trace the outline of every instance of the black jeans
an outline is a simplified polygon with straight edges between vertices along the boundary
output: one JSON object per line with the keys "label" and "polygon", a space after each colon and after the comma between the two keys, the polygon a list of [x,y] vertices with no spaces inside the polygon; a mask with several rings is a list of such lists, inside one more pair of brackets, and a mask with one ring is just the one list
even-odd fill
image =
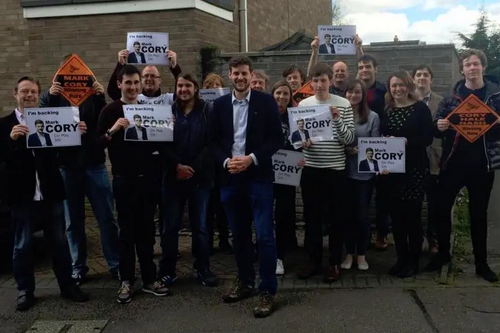
{"label": "black jeans", "polygon": [[476,264],[482,264],[487,262],[487,213],[490,196],[494,180],[494,172],[488,172],[480,170],[461,170],[457,168],[452,169],[442,170],[439,177],[439,190],[438,194],[439,202],[439,208],[438,215],[439,219],[438,228],[438,237],[439,251],[440,255],[449,256],[450,250],[450,240],[452,225],[451,212],[455,199],[461,188],[465,186],[468,190],[469,200],[470,230],[473,249]]}
{"label": "black jeans", "polygon": [[438,192],[439,188],[437,175],[430,175],[428,182],[428,186],[426,195],[427,197],[427,205],[428,209],[427,216],[427,231],[426,233],[428,241],[437,241],[437,234],[438,212],[439,203],[438,200]]}
{"label": "black jeans", "polygon": [[371,200],[375,183],[375,179],[367,180],[348,179],[346,191],[347,193],[347,215],[345,233],[345,244],[347,253],[350,254],[365,255],[370,239],[370,232],[371,228],[369,216],[369,212]]}
{"label": "black jeans", "polygon": [[377,237],[387,237],[390,231],[391,227],[390,210],[391,192],[390,183],[387,177],[377,177],[376,180],[376,221]]}
{"label": "black jeans", "polygon": [[274,211],[275,227],[277,251],[277,258],[283,260],[287,251],[290,251],[297,242],[295,229],[296,221],[296,208],[295,204],[296,192],[296,188],[293,186],[278,184],[274,184],[275,209]]}
{"label": "black jeans", "polygon": [[122,281],[133,281],[135,277],[136,253],[139,261],[143,283],[146,285],[155,281],[156,277],[156,266],[153,260],[155,236],[154,212],[151,208],[151,204],[155,199],[154,186],[151,177],[146,176],[134,177],[114,176],[113,181],[113,189],[118,217],[119,231],[120,273]]}
{"label": "black jeans", "polygon": [[322,217],[327,220],[329,227],[329,265],[340,265],[343,243],[342,230],[345,217],[344,210],[344,203],[346,175],[345,170],[340,171],[336,170],[305,167],[302,172],[301,183],[305,225],[307,237],[305,247],[314,265],[321,265],[323,253]]}
{"label": "black jeans", "polygon": [[392,229],[398,260],[409,260],[417,263],[422,250],[423,231],[421,215],[423,200],[401,200],[394,197],[391,201],[390,211],[392,222]]}
{"label": "black jeans", "polygon": [[209,236],[209,246],[211,250],[213,247],[214,233],[214,229],[217,228],[219,235],[219,242],[224,241],[228,242],[229,236],[229,230],[227,218],[222,204],[220,198],[220,188],[218,186],[211,188],[209,202],[207,208],[206,219],[206,223],[208,228]]}

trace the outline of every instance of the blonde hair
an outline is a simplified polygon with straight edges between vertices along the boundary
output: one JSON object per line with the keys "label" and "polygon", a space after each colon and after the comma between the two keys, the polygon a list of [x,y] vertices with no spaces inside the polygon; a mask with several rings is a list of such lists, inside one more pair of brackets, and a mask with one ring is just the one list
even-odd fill
{"label": "blonde hair", "polygon": [[225,87],[224,82],[221,76],[217,74],[213,73],[209,73],[203,82],[203,89],[212,88],[217,81],[219,82],[221,87]]}

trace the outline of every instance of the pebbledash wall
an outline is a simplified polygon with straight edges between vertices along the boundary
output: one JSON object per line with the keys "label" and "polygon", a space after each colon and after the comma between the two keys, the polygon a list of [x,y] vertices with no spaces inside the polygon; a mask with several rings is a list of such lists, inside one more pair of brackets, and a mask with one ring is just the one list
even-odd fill
{"label": "pebbledash wall", "polygon": [[[18,78],[25,75],[30,75],[40,79],[44,90],[48,88],[63,56],[69,53],[78,53],[94,72],[98,80],[105,86],[115,65],[118,51],[125,48],[127,32],[138,31],[169,32],[171,49],[178,53],[180,64],[185,71],[200,73],[200,49],[208,45],[215,45],[223,52],[240,52],[239,0],[32,0],[0,0],[0,7],[0,50],[0,116],[12,111],[15,106],[12,91]],[[331,0],[310,0],[306,2],[287,0],[250,0],[248,4],[248,42],[250,51],[258,50],[287,38],[299,29],[305,29],[313,35],[317,25],[331,23]],[[163,87],[173,87],[173,80],[165,68],[160,68],[164,78]],[[306,13],[301,19],[297,20],[298,13]]]}

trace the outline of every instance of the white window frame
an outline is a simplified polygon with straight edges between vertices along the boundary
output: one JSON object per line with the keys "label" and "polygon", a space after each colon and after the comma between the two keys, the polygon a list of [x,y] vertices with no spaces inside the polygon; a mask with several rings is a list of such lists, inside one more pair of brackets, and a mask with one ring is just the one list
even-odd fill
{"label": "white window frame", "polygon": [[109,14],[166,10],[185,9],[197,9],[228,21],[233,22],[233,12],[200,0],[139,0],[135,1],[111,2],[80,4],[45,6],[23,8],[23,16],[27,19],[39,18],[60,17],[90,15]]}

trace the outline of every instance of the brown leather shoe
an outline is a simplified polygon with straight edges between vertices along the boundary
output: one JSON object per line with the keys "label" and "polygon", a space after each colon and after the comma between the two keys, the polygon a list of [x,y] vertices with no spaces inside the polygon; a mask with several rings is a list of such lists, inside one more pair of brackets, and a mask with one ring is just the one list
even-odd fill
{"label": "brown leather shoe", "polygon": [[324,276],[324,282],[329,284],[337,281],[340,277],[340,266],[336,265],[330,265],[327,269]]}
{"label": "brown leather shoe", "polygon": [[240,301],[254,296],[256,291],[254,287],[246,284],[241,281],[242,280],[236,279],[236,280],[233,286],[229,292],[225,296],[224,294],[222,298],[225,303],[232,303]]}
{"label": "brown leather shoe", "polygon": [[272,295],[266,292],[262,292],[259,297],[258,305],[254,308],[254,316],[257,318],[264,318],[268,316],[274,311],[275,297]]}
{"label": "brown leather shoe", "polygon": [[375,249],[380,251],[382,250],[386,250],[388,247],[388,241],[387,237],[381,236],[377,236],[377,238],[375,242]]}
{"label": "brown leather shoe", "polygon": [[297,271],[297,278],[303,280],[308,279],[317,275],[320,275],[322,272],[322,268],[320,265],[308,264],[307,266],[303,267]]}

